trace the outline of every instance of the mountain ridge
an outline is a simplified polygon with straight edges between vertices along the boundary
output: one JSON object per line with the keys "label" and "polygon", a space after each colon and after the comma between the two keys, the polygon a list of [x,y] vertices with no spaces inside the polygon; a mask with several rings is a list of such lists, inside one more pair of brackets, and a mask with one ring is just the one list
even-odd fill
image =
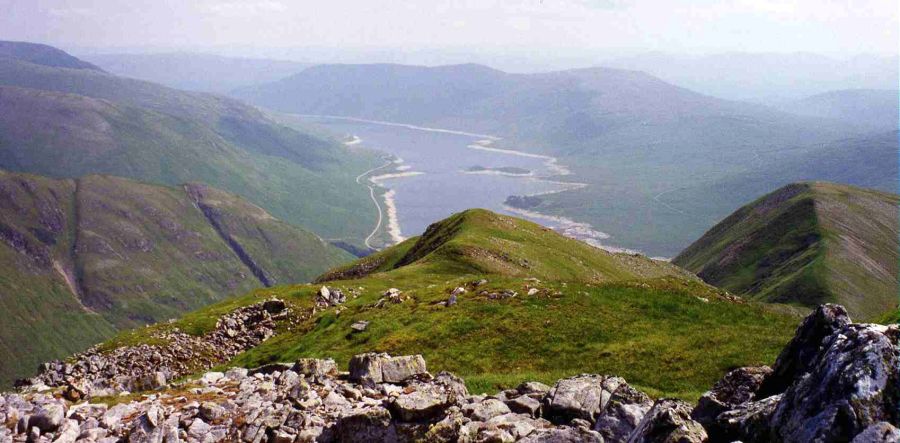
{"label": "mountain ridge", "polygon": [[798,304],[811,307],[825,302],[841,302],[854,315],[876,320],[897,307],[898,281],[898,234],[898,196],[854,187],[823,182],[806,182],[788,185],[764,196],[741,208],[715,226],[672,261],[697,274],[709,283],[756,300]]}
{"label": "mountain ridge", "polygon": [[[6,382],[37,364],[40,359],[80,350],[107,337],[117,330],[162,320],[251,289],[279,283],[307,281],[325,269],[353,257],[306,231],[283,223],[261,209],[233,195],[195,183],[176,188],[136,182],[111,176],[93,175],[75,179],[57,179],[0,171],[0,258],[5,270],[0,277],[0,303],[4,310],[0,347],[9,358],[0,363],[0,380]],[[212,214],[201,213],[199,205],[216,208]]]}

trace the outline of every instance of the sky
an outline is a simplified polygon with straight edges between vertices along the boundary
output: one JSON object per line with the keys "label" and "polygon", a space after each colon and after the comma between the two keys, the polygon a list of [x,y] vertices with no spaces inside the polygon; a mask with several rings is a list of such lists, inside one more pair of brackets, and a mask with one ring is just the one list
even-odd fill
{"label": "sky", "polygon": [[898,1],[889,0],[422,0],[0,0],[0,39],[40,42],[66,48],[126,48],[149,51],[215,48],[231,51],[267,51],[303,47],[334,48],[380,48],[403,51],[423,51],[436,48],[459,51],[517,51],[538,54],[572,54],[602,51],[659,51],[679,53],[750,52],[813,52],[832,55],[868,53],[894,56],[898,51]]}

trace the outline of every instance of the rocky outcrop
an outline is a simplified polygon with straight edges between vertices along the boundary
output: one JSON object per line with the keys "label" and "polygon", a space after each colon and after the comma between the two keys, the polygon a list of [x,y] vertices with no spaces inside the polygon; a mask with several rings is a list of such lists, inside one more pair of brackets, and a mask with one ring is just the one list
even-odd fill
{"label": "rocky outcrop", "polygon": [[258,345],[274,334],[276,322],[287,315],[289,310],[282,300],[273,299],[235,310],[219,319],[213,331],[201,337],[190,335],[176,329],[159,333],[155,338],[167,344],[126,346],[107,351],[97,347],[76,355],[66,361],[51,361],[40,366],[38,375],[32,379],[19,381],[19,387],[30,386],[34,391],[49,387],[64,387],[65,397],[76,401],[86,396],[113,395],[125,391],[143,391],[163,388],[167,381],[214,366],[230,359],[239,353]]}
{"label": "rocky outcrop", "polygon": [[[693,406],[680,400],[662,398],[654,401],[619,377],[585,374],[558,380],[552,387],[533,381],[490,395],[470,395],[461,378],[446,372],[430,375],[421,356],[394,356],[376,353],[356,355],[349,363],[350,372],[339,372],[335,361],[305,358],[292,363],[275,363],[254,369],[233,368],[223,372],[208,372],[196,380],[170,384],[166,390],[155,391],[112,407],[87,401],[68,403],[58,395],[80,382],[97,385],[96,372],[75,360],[78,370],[41,373],[46,380],[63,379],[53,391],[35,392],[39,384],[16,394],[0,395],[0,441],[121,442],[353,442],[357,441],[500,442],[694,443],[709,442],[897,442],[900,398],[900,327],[851,323],[837,306],[823,306],[806,320],[773,367],[748,367],[731,371]],[[250,307],[264,319],[287,309],[281,301],[271,301]],[[141,375],[151,385],[161,382],[154,377],[166,368],[148,363]],[[790,376],[784,390],[768,396],[764,388]],[[219,334],[231,324],[220,319]]]}
{"label": "rocky outcrop", "polygon": [[823,305],[811,314],[799,327],[794,338],[780,355],[771,371],[764,368],[744,368],[730,373],[702,398],[691,415],[703,424],[717,440],[753,442],[781,441],[786,442],[843,442],[853,440],[864,433],[891,435],[891,426],[898,426],[900,418],[900,325],[853,324],[842,307],[834,305]]}
{"label": "rocky outcrop", "polygon": [[[433,376],[426,371],[422,356],[394,356],[372,353],[355,356],[350,363],[351,373],[338,373],[334,361],[304,358],[293,364],[273,364],[252,370],[234,368],[224,372],[208,372],[195,381],[172,384],[169,388],[113,407],[85,402],[72,405],[49,394],[28,392],[0,396],[0,442],[30,438],[35,441],[127,442],[327,442],[394,441],[468,442],[507,441],[548,442],[604,442],[604,432],[615,436],[602,426],[594,429],[588,419],[605,414],[599,403],[621,404],[646,403],[647,397],[616,377],[585,375],[559,381],[554,388],[532,381],[493,396],[470,395],[461,379],[445,371]],[[658,418],[641,429],[661,429],[667,422]],[[553,405],[554,419],[542,417],[542,405]],[[655,416],[666,416],[668,403],[657,403]],[[576,395],[578,387],[585,387],[591,392],[585,396]],[[626,436],[605,441],[626,441]],[[622,394],[607,396],[609,390]]]}

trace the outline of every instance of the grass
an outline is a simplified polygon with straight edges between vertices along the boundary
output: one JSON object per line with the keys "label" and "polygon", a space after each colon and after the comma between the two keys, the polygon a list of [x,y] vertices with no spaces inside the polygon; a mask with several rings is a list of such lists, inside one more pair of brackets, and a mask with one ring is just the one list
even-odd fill
{"label": "grass", "polygon": [[[609,254],[593,248],[581,250],[557,234],[523,221],[479,210],[460,213],[434,226],[421,238],[382,252],[379,260],[393,264],[349,280],[337,280],[326,283],[351,295],[340,311],[327,308],[294,326],[280,325],[277,335],[222,366],[238,365],[248,367],[305,357],[330,357],[345,367],[351,356],[368,351],[424,355],[431,371],[450,370],[464,377],[472,392],[492,392],[530,379],[550,383],[561,377],[587,372],[619,375],[650,393],[694,400],[731,368],[748,365],[771,364],[792,334],[801,317],[773,306],[731,300],[723,292],[673,270],[670,265],[625,255]],[[296,310],[311,310],[318,285],[296,285],[267,288],[190,314],[176,322],[156,327],[177,328],[199,335],[210,330],[219,316],[239,306],[278,296]],[[386,289],[399,287],[408,300],[378,308],[374,307]],[[470,288],[452,308],[439,305],[458,286]],[[122,335],[110,345],[139,342],[149,329]],[[497,301],[480,293],[514,289],[518,296]],[[495,259],[491,238],[509,252],[511,261]],[[359,319],[371,322],[363,333],[351,333],[350,325]],[[467,255],[458,252],[480,244],[484,253]],[[483,279],[489,282],[476,288],[471,283]],[[598,274],[590,270],[595,266],[604,271]],[[536,294],[526,295],[531,288],[539,289]]]}
{"label": "grass", "polygon": [[[307,282],[325,270],[350,259],[350,254],[329,245],[311,233],[273,218],[263,210],[229,193],[202,186],[190,197],[185,189],[146,184],[115,177],[93,175],[73,180],[57,180],[38,176],[0,171],[0,185],[6,196],[0,204],[0,231],[25,243],[24,252],[0,244],[0,313],[0,352],[8,358],[0,359],[0,385],[9,386],[14,378],[31,375],[41,362],[67,356],[110,337],[118,330],[166,320],[249,291],[262,286],[234,251],[239,248],[272,280],[283,283]],[[214,209],[217,229],[192,198]],[[68,273],[73,286],[69,286],[59,270]],[[224,235],[234,240],[231,246],[223,239]]]}
{"label": "grass", "polygon": [[874,320],[896,307],[900,290],[898,286],[900,238],[898,219],[899,196],[843,185],[819,182],[790,184],[743,207],[714,227],[677,257],[674,262],[696,273],[709,283],[749,298],[770,302],[786,303],[808,307],[828,302],[843,304],[853,317],[865,321]]}

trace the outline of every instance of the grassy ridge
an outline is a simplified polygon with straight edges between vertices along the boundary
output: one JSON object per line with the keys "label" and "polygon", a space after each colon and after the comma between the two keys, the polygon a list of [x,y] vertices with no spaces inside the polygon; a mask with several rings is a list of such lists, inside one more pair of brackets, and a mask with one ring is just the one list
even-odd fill
{"label": "grassy ridge", "polygon": [[900,245],[898,241],[898,206],[900,200],[897,196],[848,186],[819,182],[788,185],[743,207],[714,227],[674,259],[675,263],[695,272],[708,283],[757,300],[793,304],[810,307],[827,302],[844,304],[851,314],[863,320],[877,319],[898,305],[898,249]]}
{"label": "grassy ridge", "polygon": [[[792,334],[800,317],[779,308],[736,300],[665,263],[625,254],[611,254],[568,239],[532,223],[480,210],[470,210],[433,225],[424,235],[324,275],[322,280],[353,277],[348,280],[331,280],[326,285],[342,289],[349,299],[340,312],[333,308],[321,310],[294,326],[282,325],[274,338],[238,356],[231,364],[251,366],[303,357],[332,357],[344,365],[353,354],[374,350],[398,354],[423,353],[433,371],[450,370],[464,376],[474,392],[491,391],[529,379],[548,381],[581,372],[615,373],[655,394],[695,399],[727,370],[742,365],[771,363]],[[213,329],[217,318],[235,307],[278,296],[298,312],[311,312],[318,285],[298,285],[257,290],[243,297],[189,314],[179,321],[123,334],[106,346],[137,343],[153,339],[153,331],[176,327],[198,335]],[[406,301],[375,307],[386,289],[400,288]],[[440,305],[459,286],[469,288],[452,308]],[[349,325],[362,319],[371,322],[364,332],[352,333]],[[519,294],[508,299],[490,296],[507,289]],[[482,279],[488,282],[477,287],[472,283]]]}

